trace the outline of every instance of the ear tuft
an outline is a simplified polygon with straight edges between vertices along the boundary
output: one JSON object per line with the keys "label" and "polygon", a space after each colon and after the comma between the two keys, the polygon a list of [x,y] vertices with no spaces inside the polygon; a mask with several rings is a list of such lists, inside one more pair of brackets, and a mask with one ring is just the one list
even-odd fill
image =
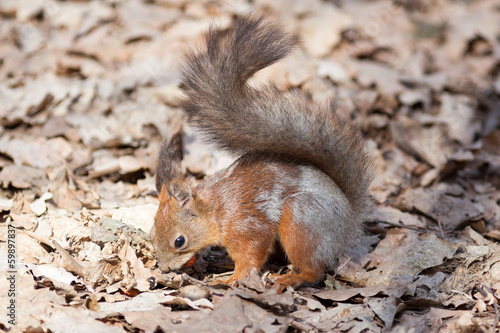
{"label": "ear tuft", "polygon": [[156,173],[156,188],[159,195],[162,193],[164,184],[168,187],[174,181],[182,178],[181,162],[182,158],[182,136],[180,132],[179,134],[174,135],[170,141],[164,141],[160,149]]}

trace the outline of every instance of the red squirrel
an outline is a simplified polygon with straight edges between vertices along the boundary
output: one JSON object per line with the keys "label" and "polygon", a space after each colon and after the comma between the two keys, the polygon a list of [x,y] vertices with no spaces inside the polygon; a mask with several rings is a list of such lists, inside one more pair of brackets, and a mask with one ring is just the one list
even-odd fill
{"label": "red squirrel", "polygon": [[255,88],[248,85],[247,80],[256,72],[285,57],[297,47],[297,38],[263,16],[250,14],[237,16],[228,29],[210,28],[206,34],[204,49],[188,51],[181,81],[187,97],[181,104],[189,120],[210,144],[238,156],[237,160],[227,169],[219,171],[195,187],[181,172],[182,153],[180,135],[162,145],[159,155],[156,182],[160,204],[151,234],[151,238],[161,270],[168,271],[191,265],[206,247],[216,245],[225,247],[235,264],[234,274],[225,282],[234,282],[248,275],[253,268],[260,270],[272,250],[275,240],[279,240],[294,270],[274,281],[282,288],[287,286],[298,287],[304,282],[316,282],[337,265],[338,259],[362,232],[362,223],[372,205],[369,192],[373,176],[373,160],[358,129],[327,106],[317,104],[297,91],[283,92],[272,84]]}

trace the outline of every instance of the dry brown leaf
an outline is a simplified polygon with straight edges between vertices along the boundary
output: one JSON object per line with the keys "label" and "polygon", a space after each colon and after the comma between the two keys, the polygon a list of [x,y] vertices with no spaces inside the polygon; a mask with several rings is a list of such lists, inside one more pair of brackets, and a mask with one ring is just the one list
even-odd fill
{"label": "dry brown leaf", "polygon": [[45,171],[27,166],[15,165],[9,165],[2,168],[0,172],[0,178],[2,182],[2,187],[6,188],[10,185],[16,188],[21,189],[30,188],[28,187],[34,186],[38,188],[45,188],[49,183]]}
{"label": "dry brown leaf", "polygon": [[237,283],[243,287],[245,287],[260,293],[267,291],[260,275],[256,269],[255,268],[251,270],[250,274],[246,276]]}
{"label": "dry brown leaf", "polygon": [[380,295],[387,295],[387,287],[383,286],[371,286],[373,287],[357,288],[351,288],[343,290],[338,290],[324,291],[314,294],[314,296],[322,299],[326,299],[340,302],[345,301],[357,296],[370,297]]}
{"label": "dry brown leaf", "polygon": [[1,152],[9,156],[19,165],[27,165],[35,168],[44,169],[50,166],[56,166],[63,163],[70,156],[72,149],[65,139],[60,138],[56,138],[48,140],[44,138],[40,138],[32,140],[9,138],[7,136],[3,136],[0,140],[0,152]]}
{"label": "dry brown leaf", "polygon": [[447,258],[452,258],[457,249],[456,247],[444,240],[437,238],[434,233],[430,233],[418,236],[416,232],[409,230],[390,230],[387,234],[385,239],[381,241],[377,247],[368,257],[371,259],[368,272],[356,272],[342,277],[357,284],[368,286],[388,285],[394,280],[411,281],[413,277],[421,272],[425,269],[439,265]]}
{"label": "dry brown leaf", "polygon": [[[133,311],[125,312],[124,315],[125,320],[131,325],[140,329],[148,333],[152,333],[156,331],[160,324],[160,323],[170,321],[176,322],[178,320],[177,317],[183,316],[184,318],[188,316],[186,313],[187,311],[178,312],[176,317],[176,313],[171,311],[171,308],[162,306],[149,311],[148,310],[140,309],[137,311]],[[204,315],[204,313],[200,311],[190,311],[189,316],[200,314],[200,315]]]}
{"label": "dry brown leaf", "polygon": [[439,115],[436,119],[437,121],[441,121],[446,123],[448,127],[448,137],[457,141],[464,145],[468,145],[472,143],[476,134],[480,131],[480,125],[475,116],[475,111],[476,107],[472,99],[466,96],[460,95],[443,94],[441,97],[441,109]]}
{"label": "dry brown leaf", "polygon": [[372,219],[378,219],[378,220],[390,222],[395,225],[400,224],[422,228],[426,228],[426,221],[422,217],[403,212],[393,207],[387,206],[381,206],[369,217]]}
{"label": "dry brown leaf", "polygon": [[[126,244],[120,249],[120,251],[118,254],[122,260],[126,260],[129,264],[136,283],[133,287],[141,291],[146,291],[150,290],[151,284],[150,279],[155,273],[159,273],[159,271],[153,271],[149,268],[145,268],[143,262],[136,257],[135,251],[130,245]],[[159,278],[159,274],[157,274],[156,278]]]}
{"label": "dry brown leaf", "polygon": [[380,298],[372,297],[366,297],[366,303],[371,309],[384,323],[386,329],[390,329],[394,321],[394,318],[397,312],[397,304],[398,302],[395,297]]}
{"label": "dry brown leaf", "polygon": [[436,168],[442,168],[447,161],[448,156],[452,154],[452,148],[449,144],[442,128],[438,126],[427,127],[422,127],[419,123],[407,117],[399,117],[398,121],[391,122],[391,132],[395,141],[402,150],[412,155],[424,160],[432,166]]}
{"label": "dry brown leaf", "polygon": [[442,184],[440,187],[429,189],[418,188],[414,189],[410,189],[401,196],[401,209],[408,210],[416,209],[427,216],[431,217],[441,225],[445,230],[452,230],[462,225],[466,222],[478,217],[483,210],[482,204],[474,202],[468,198],[463,198],[456,196],[462,193],[462,188]]}
{"label": "dry brown leaf", "polygon": [[154,221],[154,217],[156,213],[157,209],[157,205],[153,204],[146,204],[133,207],[122,207],[118,209],[112,213],[112,218],[121,221],[126,224],[130,225],[147,233],[151,230]]}
{"label": "dry brown leaf", "polygon": [[53,196],[50,192],[46,192],[39,198],[34,201],[30,204],[30,207],[33,213],[34,213],[38,216],[42,215],[47,209],[46,205],[46,201],[51,199],[54,197]]}
{"label": "dry brown leaf", "polygon": [[368,307],[360,304],[346,304],[340,303],[335,307],[320,314],[319,323],[315,323],[315,327],[321,330],[332,331],[336,330],[357,332],[366,330],[375,332],[380,331],[380,328],[374,320],[372,319],[373,313]]}
{"label": "dry brown leaf", "polygon": [[[302,20],[300,29],[305,49],[311,54],[315,56],[324,56],[328,54],[336,44],[340,43],[341,37],[341,32],[352,23],[351,17],[332,6],[327,6],[322,10],[310,15],[303,20]],[[324,33],[324,31],[328,31],[328,33]]]}
{"label": "dry brown leaf", "polygon": [[403,85],[399,82],[400,76],[396,71],[386,66],[374,62],[365,61],[356,63],[355,67],[357,72],[356,76],[361,86],[367,88],[372,85],[376,85],[377,91],[381,94],[388,96],[398,94],[403,91]]}
{"label": "dry brown leaf", "polygon": [[10,211],[13,205],[13,199],[8,199],[0,198],[0,212],[3,211]]}

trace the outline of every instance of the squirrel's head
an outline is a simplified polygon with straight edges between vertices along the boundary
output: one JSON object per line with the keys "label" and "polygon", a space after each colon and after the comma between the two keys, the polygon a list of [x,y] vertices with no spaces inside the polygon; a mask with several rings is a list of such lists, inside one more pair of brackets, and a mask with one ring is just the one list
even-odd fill
{"label": "squirrel's head", "polygon": [[151,232],[151,239],[160,268],[163,271],[177,270],[187,264],[193,264],[196,258],[207,246],[211,245],[207,238],[208,233],[206,222],[204,204],[193,196],[191,188],[183,182],[176,181],[171,185],[172,192],[168,191],[165,185],[159,193],[160,205],[155,218],[155,222]]}
{"label": "squirrel's head", "polygon": [[176,135],[169,143],[164,143],[160,150],[156,178],[156,186],[159,197],[160,203],[151,232],[151,239],[161,271],[176,270],[187,264],[193,264],[195,259],[207,246],[212,245],[208,239],[206,209],[205,203],[201,200],[197,199],[188,181],[182,177],[181,166],[182,153],[180,135]]}

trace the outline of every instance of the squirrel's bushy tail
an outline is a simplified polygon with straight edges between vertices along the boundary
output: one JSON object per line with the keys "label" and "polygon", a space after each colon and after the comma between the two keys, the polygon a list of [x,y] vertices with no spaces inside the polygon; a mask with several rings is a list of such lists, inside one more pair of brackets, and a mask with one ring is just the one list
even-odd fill
{"label": "squirrel's bushy tail", "polygon": [[262,16],[244,15],[237,17],[229,29],[223,30],[211,27],[206,37],[206,49],[198,53],[192,52],[187,54],[187,62],[183,70],[183,81],[188,99],[182,104],[190,120],[205,135],[208,140],[219,148],[238,154],[251,153],[284,156],[298,162],[309,162],[330,176],[337,184],[351,203],[354,212],[364,217],[369,205],[368,193],[372,178],[372,163],[366,151],[364,142],[358,130],[330,109],[313,103],[300,94],[280,92],[274,85],[258,88],[249,87],[246,82],[252,74],[288,55],[297,46],[296,38]]}

